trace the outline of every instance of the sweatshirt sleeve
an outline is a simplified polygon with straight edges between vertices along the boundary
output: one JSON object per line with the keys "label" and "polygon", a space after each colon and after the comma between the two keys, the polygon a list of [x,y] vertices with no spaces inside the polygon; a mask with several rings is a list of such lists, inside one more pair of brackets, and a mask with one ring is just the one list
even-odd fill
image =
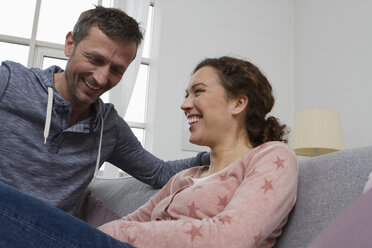
{"label": "sweatshirt sleeve", "polygon": [[2,64],[0,67],[0,102],[1,100],[2,99],[6,89],[9,82],[9,70],[7,66],[3,63]]}
{"label": "sweatshirt sleeve", "polygon": [[129,126],[118,114],[118,134],[117,143],[113,152],[108,161],[139,180],[156,188],[160,188],[164,186],[173,175],[185,169],[197,166],[209,164],[209,153],[205,152],[201,152],[195,157],[186,159],[170,161],[165,161],[158,158],[145,149],[144,149],[131,130]]}
{"label": "sweatshirt sleeve", "polygon": [[115,238],[138,247],[243,247],[272,246],[286,221],[287,217],[295,202],[297,190],[297,160],[292,151],[285,146],[278,146],[259,152],[249,163],[253,163],[252,169],[246,171],[242,182],[233,195],[230,201],[221,212],[213,217],[200,220],[187,217],[176,220],[147,221],[141,217],[135,221],[119,220],[106,224],[99,229]]}

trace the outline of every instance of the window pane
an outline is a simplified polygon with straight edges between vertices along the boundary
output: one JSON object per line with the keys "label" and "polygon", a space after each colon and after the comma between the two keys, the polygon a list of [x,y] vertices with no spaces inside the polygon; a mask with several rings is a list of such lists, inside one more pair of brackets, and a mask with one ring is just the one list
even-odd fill
{"label": "window pane", "polygon": [[143,146],[144,142],[144,129],[140,128],[131,128],[131,129],[137,138],[141,143]]}
{"label": "window pane", "polygon": [[56,65],[62,68],[63,69],[65,69],[67,62],[67,60],[63,59],[54,58],[50,57],[44,57],[43,60],[43,69],[45,69],[53,65]]}
{"label": "window pane", "polygon": [[137,122],[144,123],[145,121],[145,115],[146,107],[145,109],[146,104],[148,71],[149,66],[141,64],[139,70],[137,78],[131,98],[128,107],[125,117],[125,120],[133,122]]}
{"label": "window pane", "polygon": [[152,35],[152,31],[153,15],[154,8],[155,7],[151,6],[149,8],[148,18],[146,27],[146,31],[144,39],[144,46],[143,53],[143,57],[148,58],[150,58],[150,44]]}
{"label": "window pane", "polygon": [[94,8],[94,5],[97,5],[98,0],[78,0],[80,1],[72,0],[49,0],[45,1],[42,1],[41,6],[39,24],[37,35],[37,39],[39,40],[57,43],[64,44],[65,38],[68,32],[73,30],[73,27],[81,13],[85,10]]}
{"label": "window pane", "polygon": [[27,60],[28,56],[29,48],[28,46],[13,44],[12,43],[0,42],[0,62],[4,61],[5,60],[10,60],[21,63],[25,66],[27,66]]}
{"label": "window pane", "polygon": [[106,92],[100,96],[100,97],[104,103],[109,103],[109,91]]}
{"label": "window pane", "polygon": [[113,1],[115,0],[103,0],[102,2],[102,6],[107,7],[112,7],[113,5]]}
{"label": "window pane", "polygon": [[13,0],[9,1],[1,0],[0,3],[0,33],[2,34],[21,37],[26,38],[31,38],[33,20],[35,7],[36,5],[36,0]]}

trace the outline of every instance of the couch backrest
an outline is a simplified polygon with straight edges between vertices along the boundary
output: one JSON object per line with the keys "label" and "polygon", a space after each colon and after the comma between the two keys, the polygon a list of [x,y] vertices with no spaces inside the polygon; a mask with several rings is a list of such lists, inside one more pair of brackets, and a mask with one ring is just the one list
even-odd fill
{"label": "couch backrest", "polygon": [[148,185],[143,183],[132,177],[123,177],[125,178],[111,179],[105,179],[99,178],[93,181],[89,186],[89,188],[95,197],[97,197],[102,203],[108,207],[119,216],[125,216],[132,212],[142,205],[147,202],[150,197],[159,190],[155,189]]}
{"label": "couch backrest", "polygon": [[299,161],[299,175],[298,196],[296,204],[290,215],[288,222],[284,228],[282,234],[279,238],[275,247],[288,248],[297,248],[306,247],[325,226],[344,208],[353,200],[361,194],[369,174],[372,170],[372,147],[361,147],[363,148],[350,149]]}

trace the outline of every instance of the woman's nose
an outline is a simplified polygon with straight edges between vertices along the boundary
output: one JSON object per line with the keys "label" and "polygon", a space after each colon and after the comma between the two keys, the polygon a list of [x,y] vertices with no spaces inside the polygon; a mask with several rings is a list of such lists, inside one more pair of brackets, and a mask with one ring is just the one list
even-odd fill
{"label": "woman's nose", "polygon": [[192,102],[191,97],[188,96],[184,101],[180,108],[184,111],[186,111],[192,109],[193,105]]}

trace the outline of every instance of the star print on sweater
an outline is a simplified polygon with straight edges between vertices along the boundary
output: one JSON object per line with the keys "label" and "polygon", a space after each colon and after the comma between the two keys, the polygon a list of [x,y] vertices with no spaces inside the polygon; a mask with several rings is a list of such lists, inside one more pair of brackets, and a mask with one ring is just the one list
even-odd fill
{"label": "star print on sweater", "polygon": [[277,164],[277,169],[282,168],[284,168],[284,163],[285,159],[280,159],[278,155],[276,161],[273,162],[276,164]]}
{"label": "star print on sweater", "polygon": [[274,180],[267,180],[265,177],[264,182],[265,180],[264,185],[260,188],[264,189],[264,193],[265,195],[268,190],[272,190],[273,189],[272,182]]}
{"label": "star print on sweater", "polygon": [[189,215],[192,216],[196,216],[196,211],[200,210],[200,208],[198,208],[195,206],[195,202],[193,201],[192,200],[192,204],[187,206],[187,207],[189,210]]}
{"label": "star print on sweater", "polygon": [[220,218],[219,217],[219,221],[221,221],[224,225],[225,223],[225,222],[229,224],[231,224],[232,217],[228,215],[226,215],[224,216]]}
{"label": "star print on sweater", "polygon": [[202,234],[200,232],[201,227],[197,227],[193,225],[192,225],[190,230],[184,233],[190,234],[191,236],[191,241],[193,241],[194,240],[196,236],[202,237]]}
{"label": "star print on sweater", "polygon": [[218,205],[224,207],[228,204],[227,196],[222,197],[218,196],[218,201],[219,201]]}
{"label": "star print on sweater", "polygon": [[[207,167],[195,167],[181,172],[176,175],[155,195],[143,206],[131,214],[119,220],[111,222],[98,228],[104,232],[123,242],[128,242],[129,238],[135,237],[135,246],[140,247],[158,247],[165,248],[176,247],[180,248],[187,247],[212,247],[216,248],[233,247],[271,247],[275,244],[275,240],[280,233],[296,200],[298,175],[296,155],[286,144],[279,142],[269,142],[253,149],[222,170],[209,176],[195,184],[193,178],[198,178]],[[124,223],[132,223],[129,229],[122,228]]]}

